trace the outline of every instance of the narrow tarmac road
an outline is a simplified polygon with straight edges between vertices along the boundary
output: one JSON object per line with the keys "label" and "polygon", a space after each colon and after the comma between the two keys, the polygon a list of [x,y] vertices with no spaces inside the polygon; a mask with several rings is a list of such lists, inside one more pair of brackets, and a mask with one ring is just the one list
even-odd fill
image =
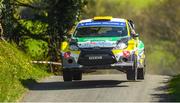
{"label": "narrow tarmac road", "polygon": [[52,76],[42,81],[28,85],[26,85],[30,90],[24,97],[21,102],[127,102],[125,101],[132,102],[137,102],[144,101],[142,102],[163,101],[168,101],[169,99],[167,93],[167,82],[170,78],[169,76],[155,75],[146,75],[146,79],[142,81],[133,82],[129,81],[126,80],[126,78],[125,74],[107,74],[103,75],[87,75],[83,76],[83,80],[81,81],[67,82],[63,82],[63,81],[61,76]]}

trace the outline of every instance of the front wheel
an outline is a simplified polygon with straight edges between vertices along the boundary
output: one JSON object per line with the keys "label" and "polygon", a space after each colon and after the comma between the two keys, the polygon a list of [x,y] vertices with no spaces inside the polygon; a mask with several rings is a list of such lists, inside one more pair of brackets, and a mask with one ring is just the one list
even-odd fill
{"label": "front wheel", "polygon": [[132,68],[130,68],[126,71],[127,79],[127,80],[131,80],[136,81],[137,79],[137,57],[134,53],[133,60],[134,61],[133,64]]}
{"label": "front wheel", "polygon": [[142,68],[138,68],[137,73],[137,79],[142,80],[146,79],[145,78],[145,76],[146,68],[145,70],[146,66],[146,62],[144,58],[144,66]]}
{"label": "front wheel", "polygon": [[73,71],[73,80],[82,80],[82,71]]}
{"label": "front wheel", "polygon": [[144,68],[138,68],[137,71],[137,79],[142,80],[144,80],[145,76],[145,72]]}
{"label": "front wheel", "polygon": [[135,68],[133,69],[128,69],[127,72],[126,76],[127,74],[127,80],[131,80],[136,81],[137,79],[137,69]]}
{"label": "front wheel", "polygon": [[63,70],[63,80],[66,81],[72,81],[72,71],[68,70]]}

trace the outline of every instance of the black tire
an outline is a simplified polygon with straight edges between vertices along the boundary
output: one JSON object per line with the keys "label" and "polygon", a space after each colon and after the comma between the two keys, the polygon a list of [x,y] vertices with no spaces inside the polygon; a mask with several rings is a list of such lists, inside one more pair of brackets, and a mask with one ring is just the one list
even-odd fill
{"label": "black tire", "polygon": [[137,72],[138,76],[137,74],[137,79],[142,80],[146,79],[145,78],[146,66],[146,62],[144,58],[144,67],[142,68],[138,68]]}
{"label": "black tire", "polygon": [[145,76],[145,73],[144,68],[138,68],[137,71],[137,79],[142,80],[144,80]]}
{"label": "black tire", "polygon": [[72,71],[68,70],[64,70],[63,73],[63,80],[66,81],[72,81]]}
{"label": "black tire", "polygon": [[136,55],[132,56],[134,57],[133,60],[134,62],[132,68],[127,69],[127,74],[126,72],[127,78],[127,80],[131,80],[136,81],[137,79],[137,56]]}
{"label": "black tire", "polygon": [[73,71],[73,80],[82,80],[82,71]]}
{"label": "black tire", "polygon": [[137,68],[136,70],[134,69],[128,69],[127,72],[126,76],[127,74],[127,80],[131,80],[136,81],[137,79]]}

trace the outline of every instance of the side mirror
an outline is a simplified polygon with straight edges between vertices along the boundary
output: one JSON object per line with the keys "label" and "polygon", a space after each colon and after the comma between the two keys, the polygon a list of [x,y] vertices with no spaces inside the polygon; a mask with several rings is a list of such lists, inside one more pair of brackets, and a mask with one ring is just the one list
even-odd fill
{"label": "side mirror", "polygon": [[135,25],[133,21],[132,20],[128,20],[132,28],[135,29]]}
{"label": "side mirror", "polygon": [[135,29],[135,24],[132,24],[132,28]]}
{"label": "side mirror", "polygon": [[132,36],[136,37],[139,37],[139,34],[137,33]]}

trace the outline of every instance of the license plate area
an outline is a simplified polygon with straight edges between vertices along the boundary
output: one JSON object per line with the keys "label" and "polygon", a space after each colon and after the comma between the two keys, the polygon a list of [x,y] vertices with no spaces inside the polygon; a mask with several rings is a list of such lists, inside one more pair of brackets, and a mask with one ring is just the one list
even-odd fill
{"label": "license plate area", "polygon": [[89,60],[99,60],[103,59],[102,56],[89,56]]}

